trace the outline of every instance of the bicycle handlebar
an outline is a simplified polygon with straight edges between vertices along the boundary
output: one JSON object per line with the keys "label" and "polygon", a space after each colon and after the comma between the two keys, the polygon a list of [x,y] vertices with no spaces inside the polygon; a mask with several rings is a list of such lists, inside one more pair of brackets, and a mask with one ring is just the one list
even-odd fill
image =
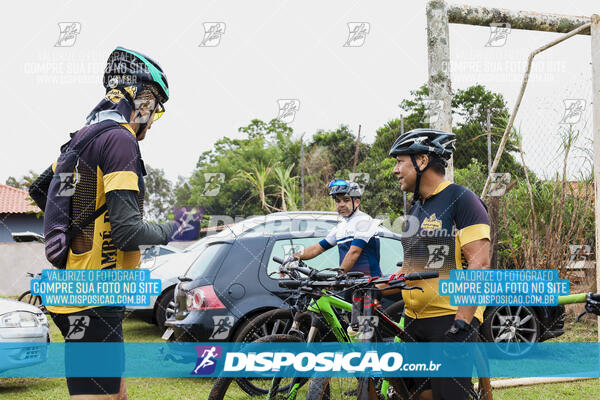
{"label": "bicycle handlebar", "polygon": [[421,272],[415,272],[404,275],[404,279],[407,280],[419,280],[430,279],[439,277],[439,272],[437,271],[425,271]]}
{"label": "bicycle handlebar", "polygon": [[301,281],[289,279],[285,279],[287,280],[282,280],[278,282],[279,287],[293,289],[299,288],[303,284]]}
{"label": "bicycle handlebar", "polygon": [[[294,289],[303,285],[322,288],[334,288],[338,289],[356,286],[363,286],[367,284],[377,284],[388,283],[390,288],[405,287],[404,281],[413,281],[436,278],[440,276],[438,271],[429,271],[415,272],[403,275],[399,275],[397,280],[394,275],[387,277],[383,277],[375,278],[365,277],[362,272],[355,271],[344,274],[322,272],[310,267],[304,265],[300,259],[300,265],[291,267],[287,267],[288,271],[300,272],[308,278],[302,279],[281,280],[278,284],[280,287]],[[279,257],[273,255],[272,260],[283,265],[286,261]],[[279,270],[285,274],[285,270]],[[291,276],[298,279],[298,276]],[[402,261],[397,264],[401,265]]]}

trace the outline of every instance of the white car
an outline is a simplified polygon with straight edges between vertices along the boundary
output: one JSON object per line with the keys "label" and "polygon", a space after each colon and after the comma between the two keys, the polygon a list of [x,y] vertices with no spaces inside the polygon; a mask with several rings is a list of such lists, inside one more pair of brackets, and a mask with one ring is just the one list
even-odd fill
{"label": "white car", "polygon": [[46,315],[37,307],[30,304],[0,297],[0,372],[12,369],[30,366],[45,361],[47,357],[47,344],[51,341],[48,321]]}
{"label": "white car", "polygon": [[320,231],[327,232],[338,224],[340,216],[334,212],[293,211],[291,212],[279,212],[261,216],[252,217],[228,226],[219,232],[205,237],[192,244],[183,251],[151,258],[143,261],[140,268],[146,268],[151,270],[151,279],[159,279],[161,283],[161,295],[151,297],[150,306],[143,306],[127,307],[128,310],[141,310],[152,311],[153,321],[162,327],[169,316],[173,313],[175,290],[181,276],[200,258],[208,243],[233,237],[251,235],[264,235],[289,232],[305,232]]}

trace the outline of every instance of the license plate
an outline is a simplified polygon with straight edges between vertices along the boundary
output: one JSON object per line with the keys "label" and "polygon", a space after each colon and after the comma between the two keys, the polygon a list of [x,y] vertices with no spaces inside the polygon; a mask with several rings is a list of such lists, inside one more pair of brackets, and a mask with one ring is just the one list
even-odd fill
{"label": "license plate", "polygon": [[169,340],[169,339],[172,335],[174,331],[172,328],[169,328],[163,333],[162,338],[164,340]]}

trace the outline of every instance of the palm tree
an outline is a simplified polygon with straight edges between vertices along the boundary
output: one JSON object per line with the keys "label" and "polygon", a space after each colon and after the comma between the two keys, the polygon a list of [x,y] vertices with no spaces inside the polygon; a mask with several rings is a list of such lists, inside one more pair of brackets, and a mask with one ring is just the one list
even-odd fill
{"label": "palm tree", "polygon": [[242,170],[238,171],[235,179],[243,180],[251,184],[253,188],[260,200],[261,206],[264,210],[271,211],[275,210],[280,212],[280,210],[268,204],[266,190],[274,185],[266,184],[273,170],[273,166],[270,163],[265,167],[262,162],[258,162],[258,164],[253,167],[250,172]]}
{"label": "palm tree", "polygon": [[276,164],[276,168],[275,165],[273,171],[275,174],[279,195],[281,199],[281,206],[283,211],[287,211],[288,207],[293,211],[297,210],[296,199],[297,190],[295,185],[298,178],[297,176],[291,176],[291,173],[294,167],[294,163],[284,170],[283,167]]}

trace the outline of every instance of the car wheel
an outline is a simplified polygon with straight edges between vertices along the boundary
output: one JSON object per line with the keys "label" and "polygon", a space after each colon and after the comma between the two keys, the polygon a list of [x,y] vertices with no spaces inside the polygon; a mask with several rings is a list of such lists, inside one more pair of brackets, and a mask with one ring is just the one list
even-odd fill
{"label": "car wheel", "polygon": [[164,327],[165,321],[169,318],[174,314],[174,309],[175,305],[174,298],[174,288],[170,288],[163,293],[161,297],[157,301],[155,307],[155,312],[154,317],[156,322],[159,327]]}
{"label": "car wheel", "polygon": [[531,348],[531,344],[539,340],[540,328],[540,323],[535,312],[531,307],[523,306],[501,306],[497,307],[489,307],[484,314],[484,322],[481,327],[481,333],[487,341],[496,343],[501,355],[512,356],[517,356],[526,354]]}
{"label": "car wheel", "polygon": [[291,326],[293,321],[292,311],[289,309],[275,309],[258,315],[244,323],[239,329],[234,338],[234,342],[251,342],[268,335],[287,333]]}

